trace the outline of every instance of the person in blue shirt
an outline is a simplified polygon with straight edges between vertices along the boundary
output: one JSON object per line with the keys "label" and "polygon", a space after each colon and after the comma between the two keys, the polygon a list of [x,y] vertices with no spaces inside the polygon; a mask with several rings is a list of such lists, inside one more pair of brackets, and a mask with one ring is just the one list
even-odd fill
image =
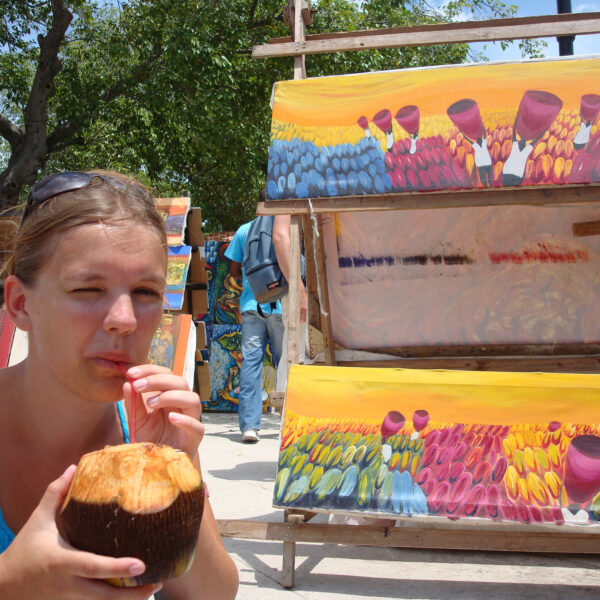
{"label": "person in blue shirt", "polygon": [[259,439],[262,410],[262,371],[267,344],[270,343],[274,366],[276,370],[281,356],[284,329],[279,300],[273,308],[270,303],[259,305],[255,299],[242,266],[243,255],[247,234],[252,222],[248,222],[239,227],[224,254],[230,261],[229,271],[232,276],[242,280],[242,292],[240,298],[240,308],[242,323],[242,360],[240,373],[239,410],[239,424],[244,443],[256,443]]}

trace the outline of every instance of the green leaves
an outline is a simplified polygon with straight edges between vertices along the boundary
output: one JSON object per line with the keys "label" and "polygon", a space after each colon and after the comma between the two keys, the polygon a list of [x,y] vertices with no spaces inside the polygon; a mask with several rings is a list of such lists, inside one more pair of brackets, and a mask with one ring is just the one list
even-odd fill
{"label": "green leaves", "polygon": [[[282,18],[283,0],[132,0],[125,2],[62,0],[74,18],[58,50],[63,69],[53,78],[53,91],[43,109],[47,118],[46,137],[12,150],[5,142],[0,147],[0,204],[8,202],[5,189],[23,189],[40,175],[64,169],[110,168],[138,175],[165,196],[189,191],[194,204],[202,207],[206,231],[231,230],[252,217],[265,181],[271,118],[270,95],[275,81],[293,78],[293,58],[251,59],[252,46],[266,44],[270,38],[291,35]],[[28,132],[38,126],[27,121],[24,109],[30,97],[40,54],[37,34],[46,35],[53,21],[52,1],[0,0],[0,109],[0,115]],[[453,0],[434,10],[427,0],[312,0],[316,12],[308,33],[359,30],[439,22],[462,18],[500,17],[514,14],[514,8],[496,0]],[[306,64],[309,77],[464,62],[470,49],[465,45],[434,46],[339,53],[307,56]],[[540,52],[534,42],[523,42],[522,50],[532,56]]]}

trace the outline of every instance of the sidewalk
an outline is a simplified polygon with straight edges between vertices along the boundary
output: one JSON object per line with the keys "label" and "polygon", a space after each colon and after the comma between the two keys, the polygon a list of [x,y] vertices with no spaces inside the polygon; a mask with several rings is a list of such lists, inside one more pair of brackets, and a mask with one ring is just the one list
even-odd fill
{"label": "sidewalk", "polygon": [[[225,539],[226,546],[238,566],[240,577],[238,600],[319,599],[329,598],[393,600],[593,600],[600,598],[600,565],[597,555],[555,555],[483,552],[419,550],[300,543],[296,545],[295,586],[289,590],[281,588],[282,542],[235,539]],[[204,413],[203,420],[207,432],[201,446],[203,473],[209,488],[211,504],[218,519],[246,519],[277,522],[283,521],[283,510],[272,508],[272,496],[277,464],[280,417],[277,413],[263,415],[261,441],[254,445],[242,444],[236,413]],[[326,522],[326,515],[318,515],[313,522]]]}

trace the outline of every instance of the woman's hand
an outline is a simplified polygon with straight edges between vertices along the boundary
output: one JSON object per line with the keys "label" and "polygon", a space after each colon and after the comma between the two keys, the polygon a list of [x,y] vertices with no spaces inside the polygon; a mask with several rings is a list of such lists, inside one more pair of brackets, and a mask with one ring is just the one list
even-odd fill
{"label": "woman's hand", "polygon": [[[145,395],[145,405],[138,394],[137,403],[137,422],[136,441],[149,441],[159,444],[168,445],[186,452],[195,463],[197,460],[198,448],[204,432],[204,427],[200,421],[201,403],[198,394],[190,390],[186,380],[182,377],[174,374],[165,367],[149,364],[131,367],[127,372],[128,379],[133,380],[133,392]],[[124,386],[124,393],[129,410],[132,390],[129,380]]]}
{"label": "woman's hand", "polygon": [[50,484],[36,509],[6,551],[0,555],[0,597],[15,600],[29,600],[36,598],[63,600],[72,600],[84,598],[88,600],[144,600],[160,589],[160,585],[131,588],[116,588],[97,580],[129,577],[141,574],[145,568],[143,562],[135,558],[112,558],[76,550],[61,537],[56,524],[56,517],[69,487],[75,469],[72,465],[61,477]]}

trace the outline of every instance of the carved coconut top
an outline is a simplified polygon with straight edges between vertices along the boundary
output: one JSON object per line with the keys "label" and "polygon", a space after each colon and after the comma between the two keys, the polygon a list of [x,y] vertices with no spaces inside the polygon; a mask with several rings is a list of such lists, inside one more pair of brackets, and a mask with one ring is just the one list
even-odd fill
{"label": "carved coconut top", "polygon": [[171,505],[180,493],[190,492],[200,487],[202,483],[201,477],[186,453],[167,446],[161,446],[146,442],[106,446],[101,450],[85,454],[80,460],[63,507],[72,499],[82,502],[104,504],[115,503],[125,510],[132,513],[148,513],[160,511]]}

